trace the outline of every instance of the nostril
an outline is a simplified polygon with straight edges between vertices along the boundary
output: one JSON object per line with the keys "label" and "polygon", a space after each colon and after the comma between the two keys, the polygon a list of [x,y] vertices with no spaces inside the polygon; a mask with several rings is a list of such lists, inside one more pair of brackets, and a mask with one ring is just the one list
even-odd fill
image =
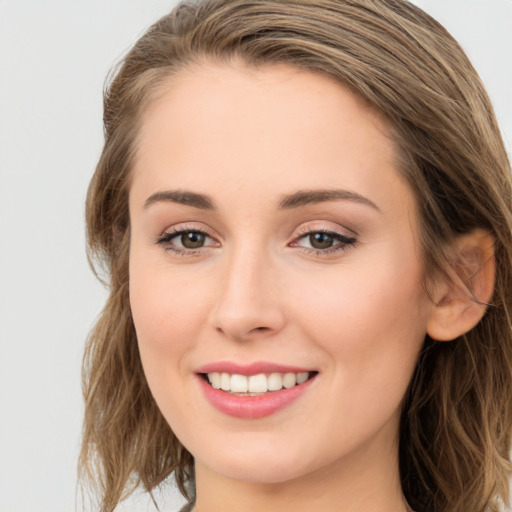
{"label": "nostril", "polygon": [[240,330],[241,331],[236,331],[233,329],[226,329],[221,326],[215,328],[218,334],[227,336],[234,339],[241,339],[250,338],[260,332],[262,336],[263,335],[272,331],[271,327],[260,326],[258,327],[250,328],[244,331]]}
{"label": "nostril", "polygon": [[273,330],[269,327],[262,326],[260,327],[256,327],[250,330],[248,334],[259,332],[265,333],[270,331]]}

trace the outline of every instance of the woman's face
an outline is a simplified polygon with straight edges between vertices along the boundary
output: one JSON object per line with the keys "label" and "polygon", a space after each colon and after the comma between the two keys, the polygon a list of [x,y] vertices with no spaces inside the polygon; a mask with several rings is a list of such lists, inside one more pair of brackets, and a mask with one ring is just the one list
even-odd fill
{"label": "woman's face", "polygon": [[130,263],[130,298],[143,366],[156,403],[180,440],[196,459],[196,466],[227,477],[256,482],[281,482],[326,469],[342,470],[360,465],[387,465],[396,458],[400,405],[408,386],[433,307],[423,291],[415,204],[410,189],[396,170],[394,146],[386,123],[337,83],[325,77],[285,66],[253,68],[239,64],[225,65],[204,64],[169,79],[167,92],[144,113],[130,194],[131,236]]}

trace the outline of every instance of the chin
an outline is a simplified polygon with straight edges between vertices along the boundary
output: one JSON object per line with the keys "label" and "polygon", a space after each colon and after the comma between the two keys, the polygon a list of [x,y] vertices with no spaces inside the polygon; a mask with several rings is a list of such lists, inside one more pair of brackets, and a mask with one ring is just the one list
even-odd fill
{"label": "chin", "polygon": [[215,461],[209,465],[210,469],[226,478],[239,481],[256,484],[278,484],[294,480],[310,472],[312,468],[308,471],[306,468],[299,466],[293,462],[289,462],[279,457],[279,460],[267,460],[263,461],[245,460],[231,460]]}
{"label": "chin", "polygon": [[291,481],[318,470],[322,467],[333,462],[330,458],[318,453],[308,453],[300,443],[290,443],[287,447],[283,441],[277,442],[269,439],[251,443],[246,439],[245,443],[241,442],[238,447],[233,443],[224,445],[218,444],[208,447],[204,451],[195,446],[196,462],[207,467],[213,472],[226,478],[249,483],[266,484],[276,484]]}

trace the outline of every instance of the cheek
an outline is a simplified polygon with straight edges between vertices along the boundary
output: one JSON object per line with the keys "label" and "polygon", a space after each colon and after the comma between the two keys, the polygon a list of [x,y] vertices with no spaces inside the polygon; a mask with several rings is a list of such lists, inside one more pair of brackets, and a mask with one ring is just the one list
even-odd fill
{"label": "cheek", "polygon": [[197,289],[191,282],[185,283],[179,275],[171,275],[167,267],[160,265],[145,265],[143,261],[133,257],[130,266],[130,300],[141,360],[149,387],[162,413],[167,420],[173,419],[173,428],[179,425],[175,412],[181,410],[192,410],[193,402],[187,394],[183,392],[183,385],[191,380],[189,357],[197,343],[199,330],[202,323],[198,318],[201,314]]}
{"label": "cheek", "polygon": [[[331,278],[315,293],[301,296],[310,298],[301,305],[308,312],[307,321],[302,324],[303,333],[319,347],[328,357],[325,375],[329,377],[330,398],[335,406],[324,410],[324,424],[335,439],[341,438],[339,443],[371,436],[385,425],[394,425],[392,429],[396,428],[401,404],[410,382],[425,335],[425,304],[418,273],[413,280],[414,271],[408,275],[411,279],[405,279],[402,272],[394,272],[390,269],[379,273],[374,266],[374,271],[363,273],[347,272],[346,276],[339,275],[339,279]],[[336,432],[346,432],[342,439]]]}
{"label": "cheek", "polygon": [[[429,304],[421,284],[421,273],[416,259],[401,263],[394,258],[382,258],[357,270],[352,266],[334,268],[323,276],[316,276],[315,283],[310,283],[314,288],[295,290],[294,295],[304,298],[300,303],[301,316],[307,320],[301,324],[303,331],[329,355],[341,386],[361,391],[383,394],[382,384],[389,386],[395,384],[398,396],[406,390],[425,336]],[[356,381],[362,386],[353,386]],[[295,282],[304,284],[303,279]]]}
{"label": "cheek", "polygon": [[171,272],[167,265],[150,261],[147,256],[141,257],[135,252],[131,255],[130,266],[130,303],[142,361],[145,372],[153,392],[157,394],[160,383],[168,387],[169,379],[173,379],[184,372],[186,355],[195,345],[200,327],[202,311],[200,288],[198,284],[186,280],[180,272]]}

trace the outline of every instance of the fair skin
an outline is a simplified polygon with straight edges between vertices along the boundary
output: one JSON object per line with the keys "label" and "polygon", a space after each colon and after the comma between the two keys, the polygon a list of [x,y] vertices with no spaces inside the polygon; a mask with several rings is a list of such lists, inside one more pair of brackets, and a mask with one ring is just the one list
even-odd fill
{"label": "fair skin", "polygon": [[[322,76],[281,65],[259,68],[211,63],[191,68],[171,78],[164,94],[144,113],[130,189],[131,246],[130,251],[130,300],[144,370],[158,406],[181,442],[195,457],[198,512],[245,511],[403,512],[407,509],[401,492],[398,468],[398,430],[401,404],[426,333],[435,327],[439,309],[423,290],[416,208],[412,193],[395,166],[396,151],[385,122],[340,85]],[[203,374],[216,372],[258,374],[275,365],[308,375],[309,380],[297,387],[302,392],[273,410],[259,407],[254,397],[237,395],[230,401],[231,391],[213,390]]]}

